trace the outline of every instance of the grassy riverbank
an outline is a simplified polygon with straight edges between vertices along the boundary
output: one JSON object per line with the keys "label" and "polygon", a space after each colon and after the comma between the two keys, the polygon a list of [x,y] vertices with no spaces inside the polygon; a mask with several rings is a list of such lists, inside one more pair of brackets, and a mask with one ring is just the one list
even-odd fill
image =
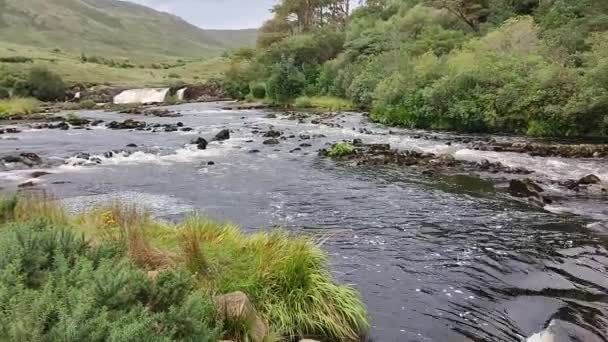
{"label": "grassy riverbank", "polygon": [[251,322],[242,320],[220,319],[221,314],[214,309],[213,300],[220,295],[240,290],[246,294],[270,329],[265,341],[307,336],[339,341],[354,340],[367,330],[366,312],[358,293],[350,287],[338,285],[330,274],[327,256],[313,240],[279,230],[244,235],[235,225],[215,222],[194,215],[178,225],[154,220],[147,214],[132,207],[117,204],[100,208],[75,216],[70,216],[53,201],[35,197],[6,197],[0,200],[0,245],[4,253],[0,259],[0,327],[1,340],[45,340],[93,338],[97,340],[118,339],[128,336],[130,340],[180,340],[217,341],[220,337],[243,341],[255,335]]}
{"label": "grassy riverbank", "polygon": [[6,99],[0,100],[0,119],[9,118],[14,115],[32,114],[38,112],[40,108],[41,102],[33,98],[12,98],[10,99]]}

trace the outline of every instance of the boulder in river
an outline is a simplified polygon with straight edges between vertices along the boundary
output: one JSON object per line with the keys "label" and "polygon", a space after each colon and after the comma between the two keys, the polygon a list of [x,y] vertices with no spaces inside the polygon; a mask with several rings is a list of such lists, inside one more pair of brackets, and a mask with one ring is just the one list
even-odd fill
{"label": "boulder in river", "polygon": [[270,138],[272,139],[268,139],[264,141],[263,142],[264,145],[275,145],[279,144],[279,140],[275,138]]}
{"label": "boulder in river", "polygon": [[205,150],[207,147],[208,143],[204,138],[200,137],[196,138],[198,139],[193,139],[190,143],[197,146],[199,150]]}
{"label": "boulder in river", "polygon": [[216,135],[214,139],[218,141],[221,141],[230,139],[230,131],[227,129],[223,129],[217,134]]}
{"label": "boulder in river", "polygon": [[108,124],[107,127],[111,129],[139,129],[144,128],[146,127],[146,123],[142,121],[137,121],[132,119],[128,119],[122,122],[113,121]]}
{"label": "boulder in river", "polygon": [[263,137],[272,138],[277,138],[281,136],[282,134],[282,132],[275,130],[273,130],[271,129],[263,135]]}
{"label": "boulder in river", "polygon": [[532,180],[527,178],[522,180],[514,179],[510,181],[508,190],[511,195],[517,197],[531,197],[542,198],[540,193],[545,191],[541,187]]}
{"label": "boulder in river", "polygon": [[591,174],[580,179],[577,183],[580,185],[588,185],[597,184],[601,183],[601,179],[595,175]]}

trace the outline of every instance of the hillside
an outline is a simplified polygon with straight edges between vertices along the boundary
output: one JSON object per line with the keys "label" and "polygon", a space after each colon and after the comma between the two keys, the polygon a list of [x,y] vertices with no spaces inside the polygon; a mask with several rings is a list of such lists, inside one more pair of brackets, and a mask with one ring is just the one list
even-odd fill
{"label": "hillside", "polygon": [[172,57],[201,57],[218,55],[227,48],[253,44],[255,40],[255,30],[219,31],[207,31],[190,24],[176,16],[133,3],[116,0],[0,0],[0,41],[50,50],[57,49],[77,54],[97,55],[115,58],[127,58],[150,61],[157,60],[166,60]]}

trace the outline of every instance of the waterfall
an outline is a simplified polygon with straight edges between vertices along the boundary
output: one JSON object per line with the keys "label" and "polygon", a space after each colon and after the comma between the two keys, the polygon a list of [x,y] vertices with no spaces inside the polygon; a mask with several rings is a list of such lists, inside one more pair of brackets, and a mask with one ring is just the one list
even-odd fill
{"label": "waterfall", "polygon": [[187,89],[188,88],[184,88],[177,90],[176,94],[177,98],[179,101],[183,101],[184,99],[185,92]]}
{"label": "waterfall", "polygon": [[142,103],[160,103],[164,102],[168,93],[170,89],[168,88],[145,88],[141,89],[136,89],[126,90],[114,97],[114,103],[117,104]]}

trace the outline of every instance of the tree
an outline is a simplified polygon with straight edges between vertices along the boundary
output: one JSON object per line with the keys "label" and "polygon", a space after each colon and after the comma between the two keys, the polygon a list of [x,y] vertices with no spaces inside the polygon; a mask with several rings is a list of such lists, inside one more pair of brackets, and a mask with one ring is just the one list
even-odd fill
{"label": "tree", "polygon": [[293,60],[289,59],[285,59],[274,66],[273,70],[270,77],[267,82],[267,91],[270,98],[277,103],[283,104],[287,104],[297,97],[302,94],[306,86],[306,76],[294,66]]}
{"label": "tree", "polygon": [[429,0],[430,5],[439,8],[445,9],[460,19],[474,31],[479,33],[480,23],[484,23],[490,13],[488,0]]}

